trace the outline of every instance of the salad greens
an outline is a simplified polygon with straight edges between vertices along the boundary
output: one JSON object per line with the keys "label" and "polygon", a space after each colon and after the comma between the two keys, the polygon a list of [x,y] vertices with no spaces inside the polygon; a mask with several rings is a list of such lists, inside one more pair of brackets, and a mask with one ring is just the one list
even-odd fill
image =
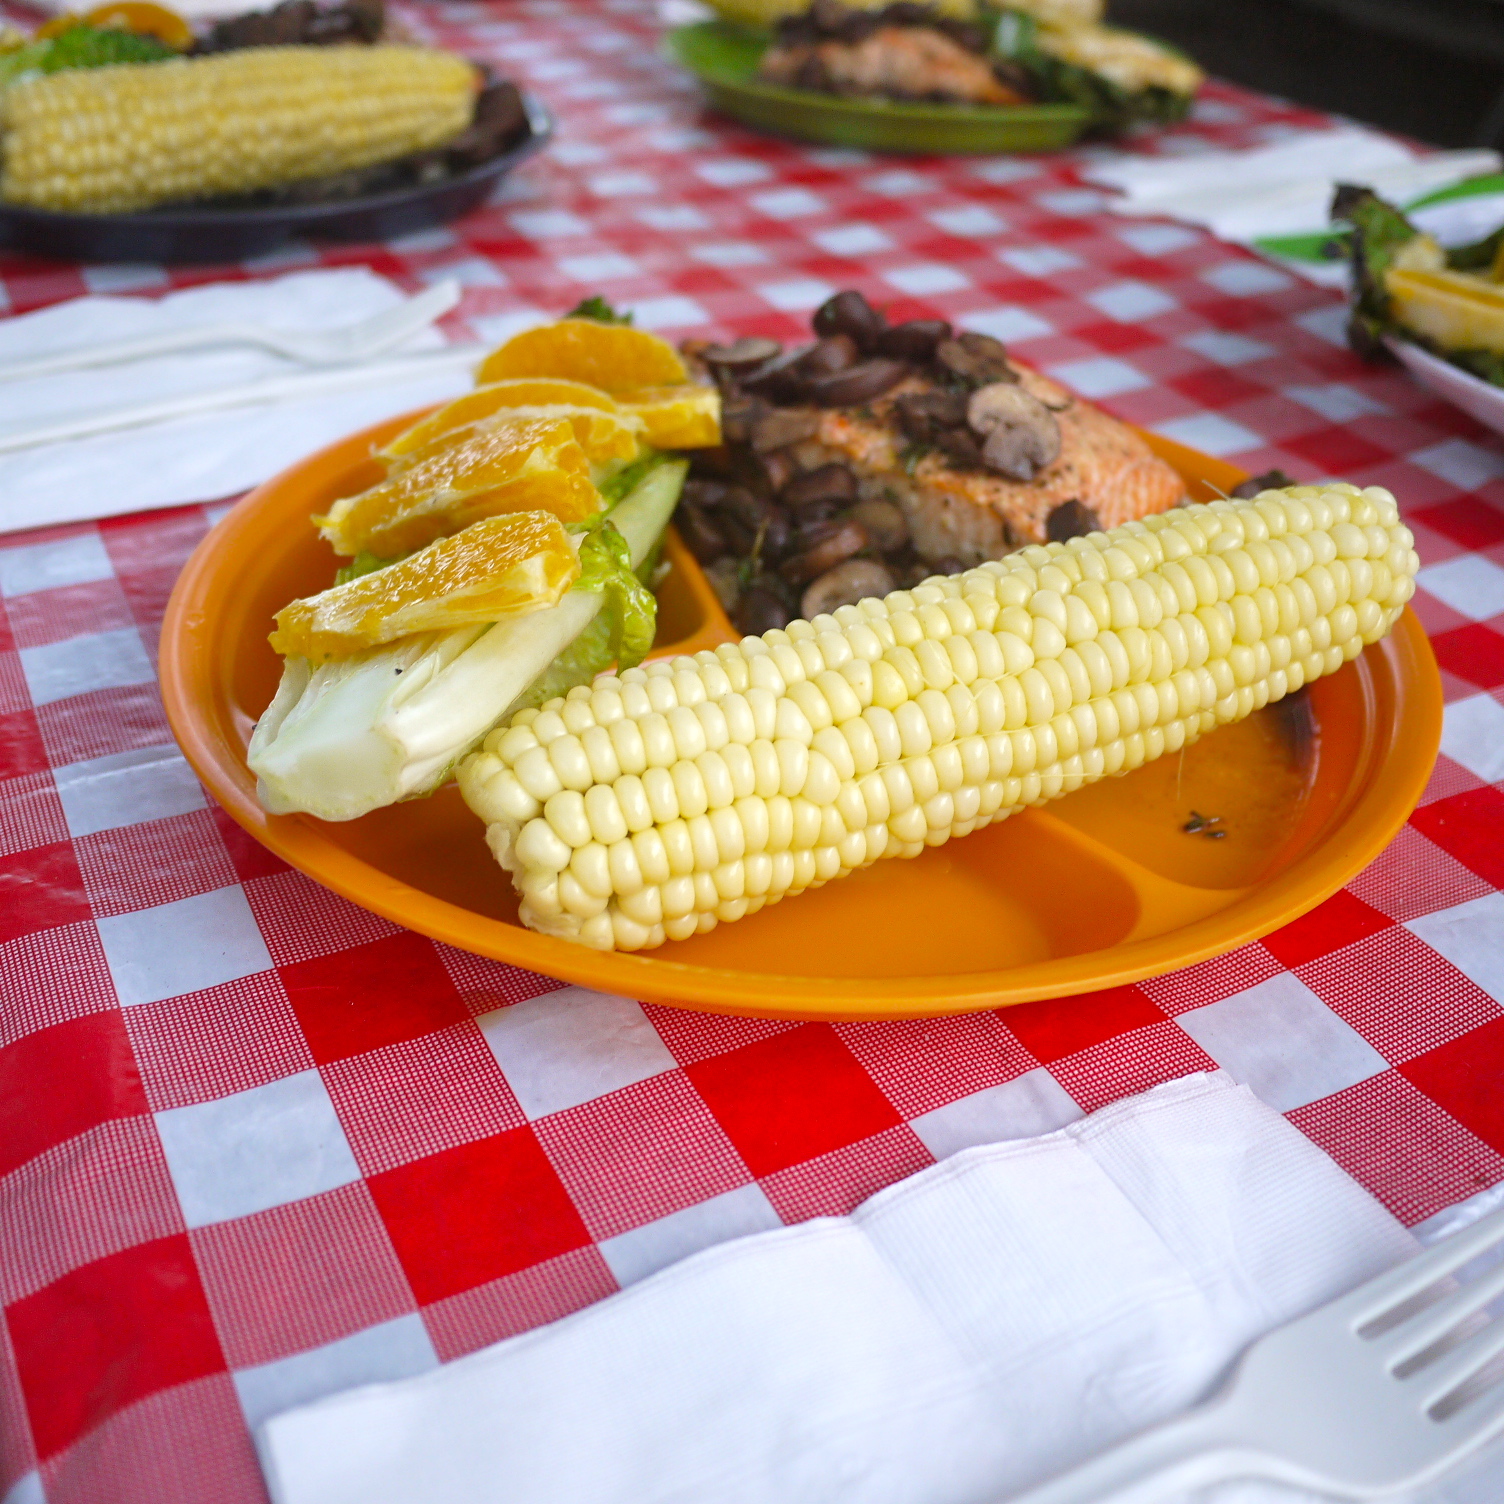
{"label": "salad greens", "polygon": [[632,487],[580,540],[582,577],[557,605],[503,623],[424,634],[315,666],[302,657],[287,660],[277,695],[256,726],[248,754],[262,804],[272,813],[306,812],[328,820],[347,820],[393,802],[432,793],[491,728],[524,703],[542,703],[616,663],[626,666],[641,659],[652,644],[657,604],[637,573],[649,564],[678,500],[688,463],[658,454]]}

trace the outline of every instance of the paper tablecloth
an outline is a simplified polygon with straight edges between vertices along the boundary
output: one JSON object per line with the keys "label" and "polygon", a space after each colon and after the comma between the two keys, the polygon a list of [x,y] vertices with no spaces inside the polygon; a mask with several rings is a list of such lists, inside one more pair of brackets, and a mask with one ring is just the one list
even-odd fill
{"label": "paper tablecloth", "polygon": [[[413,1373],[567,1312],[715,1240],[851,1207],[878,1188],[972,1142],[1041,1132],[1125,1094],[1216,1062],[1250,1085],[1411,1224],[1504,1176],[1504,454],[1478,427],[1393,371],[1363,367],[1343,348],[1338,300],[1194,229],[1114,219],[1074,173],[1084,158],[883,159],[783,144],[717,121],[658,53],[654,23],[642,0],[523,0],[412,8],[413,23],[525,80],[560,112],[559,142],[489,206],[459,225],[384,246],[296,248],[241,269],[71,268],[0,255],[0,288],[17,311],[87,290],[141,290],[314,263],[362,262],[409,285],[455,273],[468,286],[459,333],[487,339],[600,291],[670,337],[729,332],[795,337],[830,289],[856,284],[901,317],[933,312],[986,332],[1123,417],[1246,466],[1387,485],[1401,498],[1425,563],[1417,603],[1445,671],[1445,752],[1420,808],[1387,853],[1331,902],[1262,943],[1173,975],[1096,996],[912,1024],[786,1025],[709,1017],[588,993],[439,946],[345,905],[261,850],[211,806],[173,748],[153,682],[158,624],[176,570],[220,513],[213,505],[0,537],[0,1496],[10,1504],[250,1504],[264,1497],[245,1423],[347,1384]],[[1319,118],[1214,85],[1188,125],[1158,138],[1157,150],[1246,145]]]}

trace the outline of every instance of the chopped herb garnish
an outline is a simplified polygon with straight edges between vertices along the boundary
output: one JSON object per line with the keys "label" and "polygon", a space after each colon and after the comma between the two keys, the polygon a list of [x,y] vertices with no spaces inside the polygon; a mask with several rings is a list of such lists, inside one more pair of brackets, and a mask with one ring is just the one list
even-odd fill
{"label": "chopped herb garnish", "polygon": [[632,312],[619,313],[599,294],[583,300],[567,313],[563,317],[589,320],[605,324],[622,325],[630,325],[634,322]]}

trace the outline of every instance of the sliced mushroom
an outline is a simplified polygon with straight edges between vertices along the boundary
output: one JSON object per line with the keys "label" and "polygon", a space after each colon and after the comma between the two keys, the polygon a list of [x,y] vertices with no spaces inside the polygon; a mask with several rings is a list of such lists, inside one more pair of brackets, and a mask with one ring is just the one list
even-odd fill
{"label": "sliced mushroom", "polygon": [[815,578],[870,545],[870,538],[861,524],[853,520],[847,519],[824,524],[813,537],[807,536],[805,551],[793,555],[782,564],[779,572],[790,584],[799,585]]}
{"label": "sliced mushroom", "polygon": [[966,397],[960,393],[936,390],[903,395],[896,400],[895,406],[900,425],[909,438],[922,442],[930,441],[939,430],[963,426],[966,420]]}
{"label": "sliced mushroom", "polygon": [[793,399],[802,387],[799,364],[811,347],[804,346],[784,350],[762,364],[739,374],[740,385],[744,391],[775,401],[787,401]]}
{"label": "sliced mushroom", "polygon": [[986,465],[981,445],[970,429],[963,427],[939,430],[935,433],[933,442],[945,457],[949,465],[965,469],[983,469]]}
{"label": "sliced mushroom", "polygon": [[967,422],[984,440],[982,452],[985,465],[1013,479],[1026,482],[1060,455],[1061,441],[1059,426],[1052,412],[1020,386],[1010,382],[994,382],[975,391],[968,402]]}
{"label": "sliced mushroom", "polygon": [[800,374],[808,378],[817,378],[847,369],[857,361],[859,352],[856,342],[849,335],[838,334],[822,338],[805,352],[798,364]]}
{"label": "sliced mushroom", "polygon": [[806,620],[835,611],[842,605],[855,604],[864,599],[884,596],[896,588],[894,576],[883,564],[875,560],[850,558],[828,570],[813,581],[804,591],[800,604],[801,614]]}
{"label": "sliced mushroom", "polygon": [[1250,478],[1236,486],[1229,494],[1233,499],[1252,499],[1265,490],[1285,488],[1298,483],[1283,470],[1276,468]]}
{"label": "sliced mushroom", "polygon": [[717,515],[723,522],[729,520],[751,537],[749,546],[737,551],[746,554],[756,548],[758,538],[762,538],[761,555],[770,560],[780,558],[788,546],[791,530],[787,514],[777,503],[740,487],[728,487],[718,504]]}
{"label": "sliced mushroom", "polygon": [[832,462],[793,478],[781,491],[781,501],[797,509],[820,503],[850,504],[857,495],[856,477],[849,467],[840,463]]}
{"label": "sliced mushroom", "polygon": [[749,437],[752,447],[761,454],[812,438],[819,429],[819,414],[813,408],[778,408],[764,411],[750,424]]}
{"label": "sliced mushroom", "polygon": [[790,448],[786,447],[761,454],[758,458],[761,468],[760,485],[754,487],[760,492],[777,496],[796,473],[796,468]]}
{"label": "sliced mushroom", "polygon": [[810,380],[807,384],[812,400],[819,406],[832,407],[855,405],[871,401],[881,396],[909,374],[910,368],[907,363],[885,357],[878,357],[863,361],[844,370]]}
{"label": "sliced mushroom", "polygon": [[872,349],[886,327],[886,320],[859,291],[847,290],[835,294],[817,309],[811,322],[815,333],[820,336],[847,334],[864,350]]}
{"label": "sliced mushroom", "polygon": [[793,617],[793,613],[782,599],[769,586],[758,584],[742,592],[732,613],[733,624],[742,632],[749,635],[757,635],[786,626]]}
{"label": "sliced mushroom", "polygon": [[1070,538],[1101,530],[1101,523],[1096,512],[1077,499],[1071,499],[1053,508],[1046,518],[1046,538],[1052,542],[1064,542]]}
{"label": "sliced mushroom", "polygon": [[872,538],[873,545],[881,554],[892,554],[903,548],[909,542],[909,530],[901,509],[891,501],[874,498],[860,502],[849,510],[851,519],[860,523]]}
{"label": "sliced mushroom", "polygon": [[1008,363],[1005,346],[993,337],[969,331],[940,342],[936,348],[935,359],[946,370],[974,387],[1001,381],[1016,381],[1017,377]]}
{"label": "sliced mushroom", "polygon": [[734,400],[724,402],[722,410],[722,433],[725,440],[732,444],[743,444],[747,442],[758,419],[769,411],[769,404],[759,397],[743,396]]}
{"label": "sliced mushroom", "polygon": [[729,345],[708,345],[698,352],[700,359],[713,368],[724,370],[737,374],[748,371],[767,362],[781,353],[782,347],[777,341],[763,337],[741,337]]}
{"label": "sliced mushroom", "polygon": [[729,546],[722,532],[699,505],[685,499],[678,508],[674,519],[681,537],[698,562],[705,565],[727,554]]}
{"label": "sliced mushroom", "polygon": [[932,359],[940,342],[951,337],[952,326],[944,320],[911,320],[887,329],[876,341],[876,353],[919,363]]}

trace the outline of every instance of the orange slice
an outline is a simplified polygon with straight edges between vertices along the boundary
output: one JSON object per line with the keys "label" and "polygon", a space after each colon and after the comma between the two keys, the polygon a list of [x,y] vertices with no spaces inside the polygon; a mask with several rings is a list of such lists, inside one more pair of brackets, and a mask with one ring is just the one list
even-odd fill
{"label": "orange slice", "polygon": [[591,480],[589,459],[566,420],[551,419],[479,430],[459,443],[445,444],[441,440],[376,486],[335,502],[327,514],[312,519],[337,553],[351,556],[366,550],[381,558],[404,554],[459,531],[483,518],[511,512],[546,511],[566,522],[582,520],[600,509],[604,501]]}
{"label": "orange slice", "polygon": [[485,359],[477,373],[477,383],[491,383],[519,377],[553,377],[588,383],[613,395],[643,387],[682,384],[688,380],[688,372],[673,346],[658,336],[622,325],[608,325],[585,319],[566,319],[518,334]]}
{"label": "orange slice", "polygon": [[96,27],[115,27],[138,34],[151,35],[176,51],[186,51],[193,45],[194,35],[191,26],[182,16],[165,7],[146,0],[111,0],[85,13],[82,18],[83,24]]}
{"label": "orange slice", "polygon": [[558,405],[615,412],[618,404],[606,393],[585,383],[570,380],[521,378],[502,381],[483,386],[448,404],[401,433],[379,452],[384,457],[396,457],[420,448],[439,435],[492,416],[503,409]]}
{"label": "orange slice", "polygon": [[388,461],[388,470],[395,472],[455,446],[467,444],[486,434],[502,428],[552,421],[569,422],[576,439],[592,463],[633,459],[638,455],[643,425],[642,420],[629,414],[559,404],[553,405],[504,409],[486,418],[437,434],[420,447],[394,457]]}
{"label": "orange slice", "polygon": [[290,604],[276,615],[277,628],[269,637],[274,650],[284,655],[319,659],[344,656],[420,632],[502,621],[554,605],[581,574],[577,555],[560,521],[547,512],[523,512],[490,518],[383,569]]}
{"label": "orange slice", "polygon": [[721,409],[720,393],[713,387],[688,384],[681,385],[649,387],[620,394],[619,400],[623,412],[643,420],[647,442],[655,448],[671,450],[718,446],[722,441],[720,421]]}

